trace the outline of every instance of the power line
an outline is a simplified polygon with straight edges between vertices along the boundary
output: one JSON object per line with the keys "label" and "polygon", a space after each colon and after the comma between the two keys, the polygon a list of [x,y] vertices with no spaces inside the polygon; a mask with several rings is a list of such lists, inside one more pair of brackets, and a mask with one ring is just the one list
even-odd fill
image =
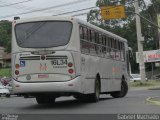
{"label": "power line", "polygon": [[[1,18],[5,18],[14,16],[18,15],[27,14],[35,12],[46,11],[47,10],[56,8],[65,6],[79,3],[89,1],[91,0],[85,0],[87,1],[82,0],[84,1],[80,0],[78,0],[74,2],[70,2],[66,4],[56,5],[58,6],[53,6],[46,8],[34,10],[20,13],[10,15],[1,17]],[[61,15],[73,13],[86,10],[96,8],[98,7],[90,7],[88,8],[82,9],[69,12],[66,12],[54,15],[53,16]],[[77,15],[77,14],[73,16],[77,16],[87,14],[88,13],[81,13],[79,14]],[[24,2],[31,1],[33,0],[28,0],[26,1],[21,1]],[[129,2],[129,4],[131,3],[133,2]],[[19,3],[21,3],[20,1]]]}
{"label": "power line", "polygon": [[67,5],[71,5],[83,2],[90,1],[92,0],[84,0],[86,1],[82,0],[76,0],[78,1],[70,2],[63,4],[55,6],[53,6],[45,8],[34,10],[29,11],[15,14],[4,16],[0,17],[0,19],[14,16],[20,15],[27,14],[35,12],[39,12],[48,10],[53,9],[60,7],[67,6]]}
{"label": "power line", "polygon": [[[58,13],[67,12],[67,11],[72,11],[72,10],[75,10],[77,8],[77,9],[82,9],[84,5],[84,7],[86,6],[87,7],[95,6],[95,0],[89,0],[89,1],[86,1],[84,0],[85,2],[79,3],[79,4],[74,4],[70,6],[69,4],[68,6],[64,6],[65,7],[59,8],[54,10],[55,9],[47,10],[47,12],[52,13],[52,14],[58,14]],[[55,12],[55,10],[59,10],[59,12]],[[94,4],[92,5],[92,4]],[[80,8],[80,7],[82,7]],[[87,6],[86,5],[87,5]],[[78,7],[77,7],[78,6]],[[74,9],[73,8],[74,8]]]}
{"label": "power line", "polygon": [[[21,3],[17,4],[12,3],[12,5],[9,5],[9,3],[8,2],[4,2],[0,1],[0,4],[3,4],[1,5],[3,9],[5,6],[7,7],[10,6],[9,7],[10,7],[23,10],[32,10],[36,8],[30,7],[26,7],[28,6],[21,5]],[[28,2],[30,2],[29,0]],[[24,2],[24,1],[23,0],[23,2]],[[27,2],[27,1],[26,0],[26,2]],[[14,4],[14,5],[13,6],[13,4]],[[7,5],[9,6],[7,6],[6,5]],[[4,6],[4,7],[3,8],[3,6]],[[0,8],[1,8],[1,7],[0,6]],[[38,9],[38,8],[37,7],[37,9]]]}
{"label": "power line", "polygon": [[[0,19],[14,16],[25,14],[29,14],[30,13],[44,11],[57,8],[60,7],[66,6],[69,5],[76,4],[82,2],[91,1],[89,0],[84,0],[86,1],[82,0],[78,0],[74,2],[70,2],[66,4],[62,4],[57,6],[53,6],[45,8],[33,10],[25,12],[14,14],[0,17]],[[79,10],[78,11],[76,10],[77,11],[68,12],[57,14],[58,15],[68,14],[71,13],[78,12]],[[88,9],[92,9],[92,7],[90,8],[86,8]],[[30,1],[32,0],[27,0]],[[82,8],[82,10],[83,10],[83,9]],[[85,9],[84,8],[84,10],[85,10]]]}
{"label": "power line", "polygon": [[27,2],[34,1],[32,0],[25,0],[27,1],[23,1],[14,3],[4,5],[0,5],[0,7],[6,7],[15,5]]}
{"label": "power line", "polygon": [[90,9],[96,8],[98,7],[90,7],[88,8],[82,9],[69,12],[66,12],[54,15],[52,16],[55,16],[67,14],[78,12]]}
{"label": "power line", "polygon": [[80,16],[88,14],[87,11],[86,13],[82,13],[73,15],[71,16]]}

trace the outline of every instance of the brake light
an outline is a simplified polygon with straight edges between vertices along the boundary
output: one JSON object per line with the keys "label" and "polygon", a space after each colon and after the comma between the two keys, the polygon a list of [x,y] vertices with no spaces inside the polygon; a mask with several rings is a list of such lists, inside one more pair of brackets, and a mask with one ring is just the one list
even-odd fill
{"label": "brake light", "polygon": [[72,67],[74,65],[71,63],[72,62],[68,63],[68,67]]}
{"label": "brake light", "polygon": [[73,69],[69,69],[68,72],[71,74],[74,72]]}
{"label": "brake light", "polygon": [[19,75],[19,71],[17,69],[15,72],[15,75]]}

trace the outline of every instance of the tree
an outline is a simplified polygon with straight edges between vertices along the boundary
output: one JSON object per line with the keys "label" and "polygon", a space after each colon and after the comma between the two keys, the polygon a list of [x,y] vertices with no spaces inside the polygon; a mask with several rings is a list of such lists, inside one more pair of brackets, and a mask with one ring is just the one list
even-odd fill
{"label": "tree", "polygon": [[[127,18],[123,19],[107,20],[102,20],[100,16],[100,11],[99,9],[95,9],[90,11],[87,16],[87,21],[91,23],[118,35],[128,40],[128,45],[132,48],[134,53],[138,50],[137,43],[136,25],[135,18],[135,14],[133,14],[135,10],[134,11],[133,1],[131,0],[120,0],[122,1],[116,0],[98,0],[96,4],[97,7],[105,6],[118,5],[125,5]],[[142,31],[143,36],[145,37],[144,50],[152,50],[158,47],[157,44],[158,40],[157,29],[156,27],[152,26],[147,22],[145,20],[141,19]],[[157,24],[157,22],[156,13],[159,12],[160,14],[160,1],[158,0],[152,0],[150,5],[147,6],[144,2],[143,0],[139,0],[140,2],[140,6],[141,10],[140,14],[150,20]],[[131,65],[133,69],[132,71],[133,71],[137,72],[138,68],[138,64],[136,64],[136,59],[131,59]],[[148,65],[147,66],[147,68],[150,68]]]}
{"label": "tree", "polygon": [[2,46],[6,48],[6,52],[11,52],[11,27],[12,29],[11,25],[12,27],[11,22],[7,21],[0,21],[0,46]]}

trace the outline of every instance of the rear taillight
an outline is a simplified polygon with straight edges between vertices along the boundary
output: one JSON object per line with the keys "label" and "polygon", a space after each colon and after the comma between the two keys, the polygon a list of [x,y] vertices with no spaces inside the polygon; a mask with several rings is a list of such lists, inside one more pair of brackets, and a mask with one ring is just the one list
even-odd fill
{"label": "rear taillight", "polygon": [[15,70],[15,75],[19,75],[19,70]]}
{"label": "rear taillight", "polygon": [[15,71],[15,75],[19,75],[19,71],[20,65],[18,64],[15,65],[16,70]]}
{"label": "rear taillight", "polygon": [[72,67],[74,65],[71,63],[72,62],[68,63],[68,67]]}
{"label": "rear taillight", "polygon": [[69,69],[68,71],[71,75],[74,71],[73,69]]}

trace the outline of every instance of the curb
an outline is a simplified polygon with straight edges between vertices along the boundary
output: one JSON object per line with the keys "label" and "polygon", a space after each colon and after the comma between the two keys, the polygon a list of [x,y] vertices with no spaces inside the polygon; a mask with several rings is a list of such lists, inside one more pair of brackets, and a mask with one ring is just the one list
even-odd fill
{"label": "curb", "polygon": [[156,105],[160,105],[160,101],[157,101],[153,99],[155,98],[159,98],[159,96],[154,96],[156,97],[150,97],[146,99],[146,102],[151,103]]}

